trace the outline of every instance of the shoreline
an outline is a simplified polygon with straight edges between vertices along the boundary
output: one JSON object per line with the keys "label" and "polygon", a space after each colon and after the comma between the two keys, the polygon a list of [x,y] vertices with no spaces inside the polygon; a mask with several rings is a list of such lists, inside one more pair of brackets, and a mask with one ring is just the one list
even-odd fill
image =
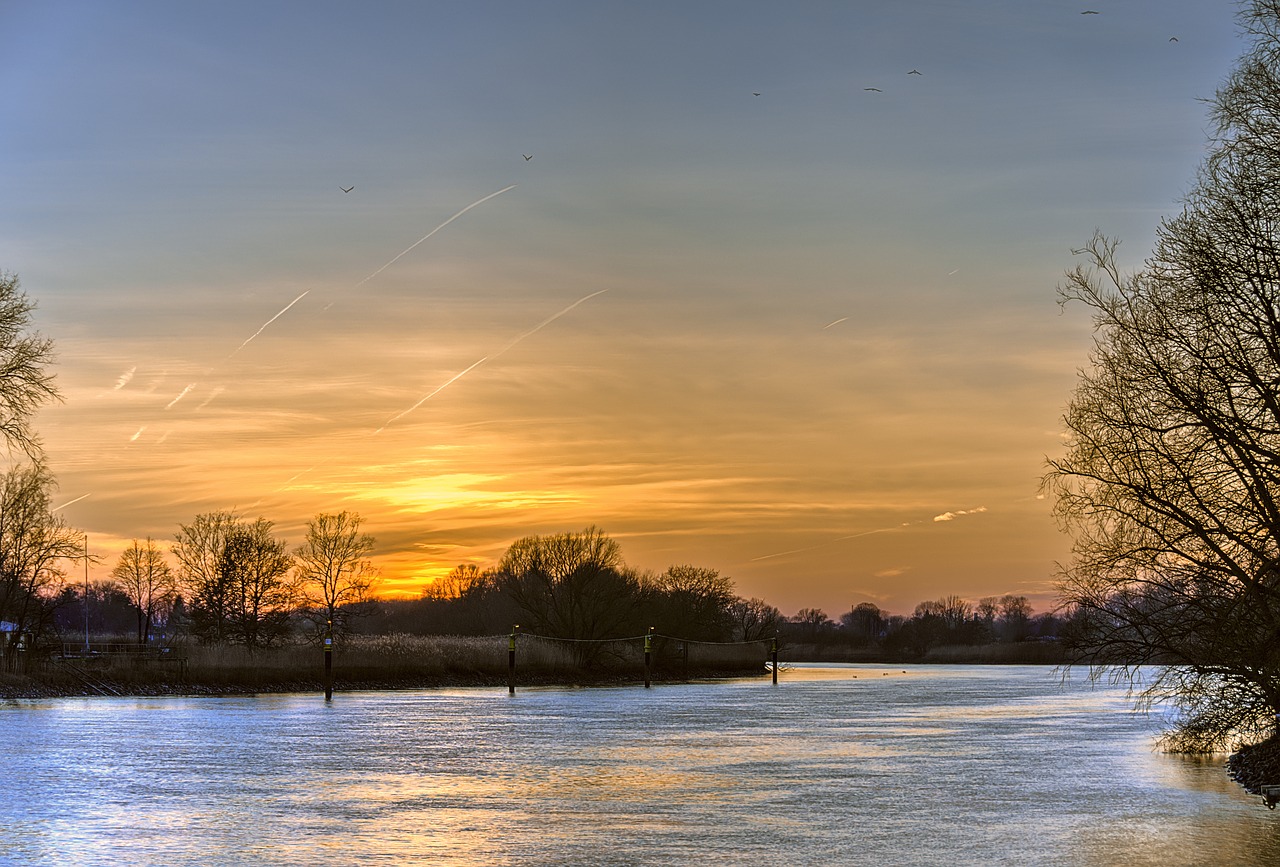
{"label": "shoreline", "polygon": [[[93,684],[19,675],[0,676],[0,701],[81,698],[206,697],[325,693],[323,679],[307,677],[249,682],[201,681],[133,681],[126,679],[100,678]],[[507,689],[507,677],[478,674],[467,675],[429,675],[382,678],[333,678],[333,693],[473,688]],[[629,674],[602,672],[597,674],[566,676],[546,675],[518,678],[514,688],[562,687],[570,689],[600,687],[643,686],[643,680]],[[689,673],[688,677],[656,672],[651,679],[654,684],[690,683],[700,681],[769,677],[769,671],[708,670]]]}

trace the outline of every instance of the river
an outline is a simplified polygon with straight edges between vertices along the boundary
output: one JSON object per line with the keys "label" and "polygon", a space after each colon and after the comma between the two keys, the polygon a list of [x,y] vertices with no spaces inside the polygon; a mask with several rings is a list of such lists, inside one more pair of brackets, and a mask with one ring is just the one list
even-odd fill
{"label": "river", "polygon": [[705,683],[607,688],[468,689],[338,693],[330,704],[313,694],[204,698],[101,698],[0,702],[5,784],[0,813],[0,864],[119,864],[762,865],[1225,865],[1280,864],[1280,817],[1226,778],[1222,759],[1187,759],[1153,750],[1160,719],[1132,713],[1123,689],[1031,666],[815,666],[786,667],[776,687],[766,678]]}

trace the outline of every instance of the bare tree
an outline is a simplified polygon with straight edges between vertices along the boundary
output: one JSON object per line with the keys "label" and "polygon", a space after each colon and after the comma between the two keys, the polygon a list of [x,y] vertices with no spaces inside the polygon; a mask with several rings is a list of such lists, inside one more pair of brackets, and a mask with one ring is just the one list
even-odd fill
{"label": "bare tree", "polygon": [[297,600],[296,587],[288,579],[293,563],[284,541],[273,538],[271,521],[260,518],[250,523],[237,518],[233,513],[224,511],[199,515],[190,525],[181,525],[173,551],[180,563],[189,589],[191,631],[202,641],[209,643],[226,641],[243,645],[251,650],[271,645],[287,635],[290,615]]}
{"label": "bare tree", "polygon": [[750,599],[738,598],[728,608],[733,619],[734,635],[740,641],[753,641],[775,638],[785,618],[777,608],[756,597]]}
{"label": "bare tree", "polygon": [[232,639],[252,651],[276,643],[288,633],[290,615],[298,598],[295,585],[287,580],[293,565],[286,543],[271,534],[272,522],[260,518],[252,523],[237,524],[228,535],[222,557],[219,564],[227,585],[233,588],[231,600]]}
{"label": "bare tree", "polygon": [[589,664],[597,658],[602,647],[598,640],[622,637],[645,627],[638,620],[644,591],[639,576],[625,566],[617,543],[594,526],[581,532],[521,538],[511,545],[499,564],[498,583],[504,593],[515,602],[528,617],[532,628],[551,637],[576,640],[580,663]]}
{"label": "bare tree", "polygon": [[729,609],[736,598],[733,580],[714,569],[689,565],[673,565],[650,582],[651,589],[656,592],[655,614],[659,631],[682,638],[709,641],[723,641],[730,639],[733,629],[733,617]]}
{"label": "bare tree", "polygon": [[0,435],[9,445],[18,447],[33,460],[39,460],[41,452],[39,440],[30,423],[32,416],[46,402],[62,399],[54,384],[54,376],[46,370],[53,360],[53,342],[30,329],[31,314],[35,306],[20,289],[19,281],[16,275],[0,271]]}
{"label": "bare tree", "polygon": [[423,589],[422,597],[426,599],[441,600],[455,600],[463,597],[487,580],[492,577],[492,573],[474,564],[467,563],[456,566],[443,578],[435,579]]}
{"label": "bare tree", "polygon": [[0,476],[0,619],[15,624],[16,629],[4,635],[10,646],[5,649],[7,658],[12,662],[13,657],[7,653],[29,637],[38,637],[49,624],[58,591],[64,578],[63,561],[82,557],[80,532],[67,527],[61,517],[52,512],[50,498],[55,485],[52,477],[42,464],[12,467]]}
{"label": "bare tree", "polygon": [[373,537],[360,531],[362,520],[358,514],[344,511],[336,514],[319,514],[309,522],[305,541],[295,552],[296,572],[314,629],[342,635],[349,631],[349,618],[359,612],[359,607],[371,599],[376,573],[372,564],[367,558],[376,543]]}
{"label": "bare tree", "polygon": [[1084,304],[1094,315],[1094,350],[1064,415],[1069,438],[1066,456],[1050,462],[1045,484],[1056,496],[1057,514],[1074,535],[1074,558],[1061,580],[1061,597],[1079,611],[1073,623],[1075,659],[1122,676],[1137,674],[1136,665],[1157,665],[1155,680],[1145,683],[1144,699],[1172,701],[1182,712],[1167,743],[1174,749],[1207,750],[1237,740],[1273,735],[1280,706],[1280,145],[1280,1],[1256,0],[1241,15],[1255,42],[1214,100],[1215,141],[1179,216],[1163,220],[1153,254],[1137,273],[1123,273],[1117,263],[1116,242],[1096,235],[1084,251],[1088,264],[1069,273],[1060,298]]}
{"label": "bare tree", "polygon": [[128,597],[137,612],[137,639],[140,645],[147,645],[151,636],[151,628],[160,612],[172,604],[177,594],[177,584],[175,575],[161,552],[148,537],[144,546],[135,539],[121,555],[110,575]]}
{"label": "bare tree", "polygon": [[181,524],[171,549],[179,564],[180,576],[186,589],[192,633],[202,641],[212,643],[227,640],[230,636],[233,588],[229,583],[229,576],[221,566],[228,535],[239,521],[230,510],[199,514],[190,524]]}

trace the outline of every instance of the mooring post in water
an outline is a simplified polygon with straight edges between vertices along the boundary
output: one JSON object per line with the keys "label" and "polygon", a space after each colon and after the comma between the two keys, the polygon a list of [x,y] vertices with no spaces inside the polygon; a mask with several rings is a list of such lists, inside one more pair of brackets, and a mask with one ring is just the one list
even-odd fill
{"label": "mooring post in water", "polygon": [[648,633],[645,635],[644,648],[645,688],[651,688],[652,639],[655,627],[651,626]]}
{"label": "mooring post in water", "polygon": [[510,695],[514,695],[515,691],[516,642],[518,630],[518,624],[514,624],[509,640],[508,677],[508,686]]}
{"label": "mooring post in water", "polygon": [[332,624],[331,618],[328,622],[327,632],[323,642],[324,662],[324,679],[325,699],[326,703],[332,700],[333,685],[332,664],[332,651],[333,647]]}
{"label": "mooring post in water", "polygon": [[775,686],[778,682],[778,643],[776,635],[772,640],[771,653],[772,682]]}

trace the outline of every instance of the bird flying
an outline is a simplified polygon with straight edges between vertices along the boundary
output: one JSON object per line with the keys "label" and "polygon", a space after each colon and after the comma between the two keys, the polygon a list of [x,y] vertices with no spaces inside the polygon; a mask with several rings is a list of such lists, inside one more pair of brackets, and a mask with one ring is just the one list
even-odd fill
{"label": "bird flying", "polygon": [[528,155],[522,154],[524,160],[528,161],[532,159],[532,155]]}
{"label": "bird flying", "polygon": [[354,185],[350,187],[340,187],[340,188],[344,193],[348,193],[352,191],[354,189]]}
{"label": "bird flying", "polygon": [[1081,12],[1082,15],[1096,15],[1100,13],[1094,10],[1086,10]]}
{"label": "bird flying", "polygon": [[865,87],[863,91],[882,92],[882,90],[878,88],[872,87]]}
{"label": "bird flying", "polygon": [[755,96],[757,97],[761,95],[761,93],[759,92],[753,92],[753,96]]}
{"label": "bird flying", "polygon": [[916,69],[912,69],[906,74],[911,75],[921,75],[923,74]]}

